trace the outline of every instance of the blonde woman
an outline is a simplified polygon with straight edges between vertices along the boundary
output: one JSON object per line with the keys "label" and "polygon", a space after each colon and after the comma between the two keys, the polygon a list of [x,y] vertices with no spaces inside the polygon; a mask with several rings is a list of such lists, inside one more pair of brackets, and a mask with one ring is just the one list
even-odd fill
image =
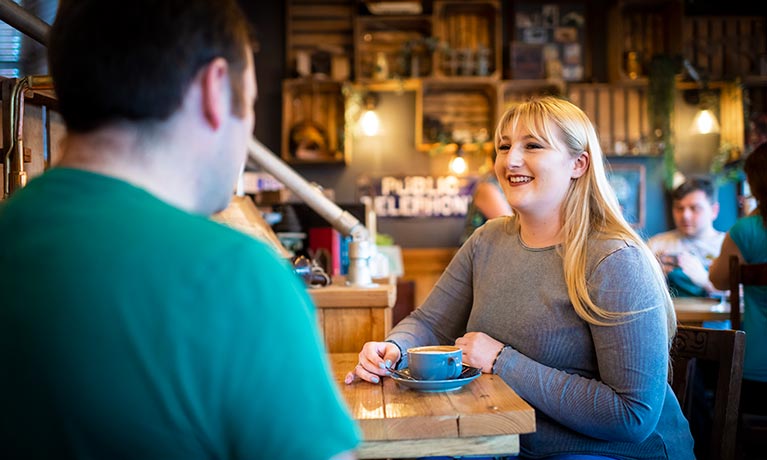
{"label": "blonde woman", "polygon": [[408,366],[402,350],[418,345],[454,343],[462,348],[465,363],[498,375],[536,409],[536,433],[521,436],[521,458],[552,459],[693,459],[693,443],[688,424],[668,383],[669,343],[675,332],[675,316],[661,268],[647,246],[624,219],[606,178],[603,156],[593,124],[578,107],[560,98],[543,97],[517,105],[505,113],[497,126],[495,171],[515,215],[493,219],[477,229],[456,255],[423,305],[395,327],[384,342],[368,342],[359,354],[360,362],[345,380],[350,384],[359,378],[376,383],[386,374],[385,363],[390,362],[401,368]]}

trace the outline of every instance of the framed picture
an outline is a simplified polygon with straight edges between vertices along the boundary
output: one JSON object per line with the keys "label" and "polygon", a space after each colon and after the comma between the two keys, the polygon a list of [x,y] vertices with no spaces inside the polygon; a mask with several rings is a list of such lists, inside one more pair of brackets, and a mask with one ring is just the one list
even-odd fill
{"label": "framed picture", "polygon": [[[523,1],[515,2],[514,43],[519,43],[541,45],[558,48],[557,58],[549,58],[550,52],[543,61],[559,60],[554,65],[557,71],[550,73],[556,78],[561,78],[567,81],[581,81],[589,79],[590,69],[590,62],[587,55],[585,18],[586,14],[585,4],[576,0],[567,2],[561,1],[541,2]],[[513,58],[515,52],[512,48],[512,78],[542,78],[533,76],[517,76],[516,62]],[[520,51],[520,54],[529,54],[530,50]],[[533,72],[523,71],[525,75]],[[526,65],[531,62],[526,60]]]}
{"label": "framed picture", "polygon": [[624,216],[629,223],[636,228],[644,227],[646,211],[645,210],[645,178],[646,174],[644,165],[639,165],[620,164],[611,166],[607,171],[608,179],[617,197]]}
{"label": "framed picture", "polygon": [[517,42],[513,42],[511,46],[511,51],[512,75],[514,79],[540,79],[545,78],[545,71],[543,55],[543,46],[539,45]]}

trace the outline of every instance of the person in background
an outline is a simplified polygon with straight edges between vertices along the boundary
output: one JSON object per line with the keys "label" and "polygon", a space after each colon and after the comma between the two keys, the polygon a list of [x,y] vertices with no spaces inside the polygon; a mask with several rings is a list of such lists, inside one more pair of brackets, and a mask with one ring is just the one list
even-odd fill
{"label": "person in background", "polygon": [[554,97],[541,97],[508,109],[497,125],[495,171],[514,215],[487,221],[461,247],[423,304],[398,324],[382,342],[367,342],[359,354],[359,363],[344,379],[348,385],[359,379],[377,383],[388,374],[387,365],[407,368],[406,349],[419,345],[456,344],[462,349],[464,363],[500,377],[536,409],[536,432],[519,436],[522,458],[551,459],[665,458],[677,460],[693,459],[693,443],[689,428],[668,381],[670,343],[676,329],[676,317],[660,266],[642,238],[627,223],[605,174],[604,158],[595,129],[583,111],[571,103]]}
{"label": "person in background", "polygon": [[[729,289],[729,259],[731,255],[736,255],[742,263],[752,264],[759,263],[767,263],[767,143],[762,143],[749,154],[744,163],[744,172],[757,206],[750,214],[737,220],[724,238],[719,256],[712,263],[709,273],[710,280],[717,289]],[[743,286],[743,298],[744,308],[742,322],[742,327],[746,334],[746,344],[740,405],[748,412],[767,416],[767,400],[763,397],[767,392],[767,287],[759,286]]]}
{"label": "person in background", "polygon": [[487,220],[498,217],[511,215],[512,211],[503,194],[501,187],[495,174],[495,171],[492,170],[480,177],[475,185],[472,195],[472,200],[468,209],[465,221],[464,230],[460,238],[460,244],[462,245],[474,231],[475,229],[484,224]]}
{"label": "person in background", "polygon": [[691,177],[681,184],[672,191],[672,213],[675,229],[655,235],[648,240],[648,245],[661,262],[670,289],[675,296],[686,297],[705,297],[717,290],[708,279],[708,269],[712,261],[719,253],[725,234],[715,229],[713,223],[718,214],[719,208],[716,189],[711,179],[704,177]]}
{"label": "person in background", "polygon": [[14,194],[0,207],[0,368],[0,458],[232,459],[237,458],[314,459],[353,458],[360,435],[330,374],[312,303],[290,266],[265,244],[208,218],[228,205],[253,131],[256,85],[249,27],[235,0],[132,0],[128,1],[64,0],[50,32],[49,64],[67,133],[60,162]]}

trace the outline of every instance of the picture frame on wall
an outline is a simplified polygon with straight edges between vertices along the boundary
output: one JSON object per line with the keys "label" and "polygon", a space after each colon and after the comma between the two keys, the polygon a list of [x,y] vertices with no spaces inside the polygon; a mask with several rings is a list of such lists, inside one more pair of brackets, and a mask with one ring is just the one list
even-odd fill
{"label": "picture frame on wall", "polygon": [[[584,81],[590,77],[590,66],[589,59],[586,55],[586,13],[585,4],[578,2],[537,2],[527,1],[515,3],[514,23],[515,27],[511,51],[512,78],[560,78],[566,81]],[[543,71],[543,77],[529,75],[537,74],[532,68],[532,54],[535,50],[526,48],[521,45],[537,45],[557,48],[557,58],[545,57],[540,68],[551,68],[550,75]],[[516,69],[515,64],[521,64],[526,66],[525,70]],[[515,48],[516,42],[521,44]],[[518,59],[513,59],[516,54]]]}
{"label": "picture frame on wall", "polygon": [[646,175],[645,166],[640,164],[621,164],[617,165],[612,165],[607,171],[608,180],[615,193],[624,216],[631,225],[636,228],[641,228],[645,226],[646,214],[645,204],[646,188]]}
{"label": "picture frame on wall", "polygon": [[511,48],[512,77],[516,79],[540,79],[545,78],[544,55],[544,46],[536,44],[531,44],[519,42],[512,42]]}

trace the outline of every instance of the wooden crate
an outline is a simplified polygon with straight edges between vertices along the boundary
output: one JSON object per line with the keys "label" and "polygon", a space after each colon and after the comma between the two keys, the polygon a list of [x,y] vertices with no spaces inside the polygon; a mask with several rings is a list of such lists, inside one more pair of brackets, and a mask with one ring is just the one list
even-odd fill
{"label": "wooden crate", "polygon": [[653,141],[648,114],[648,98],[646,85],[639,83],[628,83],[616,84],[571,84],[568,88],[568,98],[584,110],[596,127],[602,148],[606,155],[616,154],[620,155],[629,154],[639,154],[644,155],[658,152],[652,152]]}
{"label": "wooden crate", "polygon": [[[613,82],[636,79],[646,80],[653,55],[660,54],[671,56],[681,54],[682,20],[683,15],[682,2],[664,0],[642,1],[636,0],[630,1],[624,0],[618,2],[608,13],[608,30],[607,57],[608,79]],[[628,62],[630,52],[636,53],[638,72],[634,79],[629,76]]]}
{"label": "wooden crate", "polygon": [[[283,80],[282,159],[291,164],[329,164],[334,163],[343,164],[345,160],[343,143],[344,139],[344,100],[342,92],[342,83],[333,81],[308,78],[302,79]],[[300,148],[300,139],[317,140],[320,148]],[[309,142],[304,142],[304,147]]]}
{"label": "wooden crate", "polygon": [[[375,79],[376,74],[377,58],[381,52],[386,59],[387,69],[385,79],[430,76],[432,72],[433,51],[428,49],[425,43],[432,34],[432,26],[431,17],[422,15],[398,16],[358,16],[355,21],[355,42],[356,50],[354,60],[355,75],[358,81],[363,80]],[[412,68],[412,59],[418,59],[419,70],[417,75],[413,75]]]}
{"label": "wooden crate", "polygon": [[765,17],[719,17],[701,16],[684,18],[684,30],[683,55],[696,69],[711,80],[729,80],[739,77],[760,75],[760,60],[767,52],[767,41],[765,37]]}
{"label": "wooden crate", "polygon": [[356,5],[353,0],[289,0],[286,4],[286,65],[289,75],[298,75],[296,61],[299,53],[304,52],[314,55],[319,51],[329,52],[336,55],[346,56],[349,60],[353,54],[353,19]]}
{"label": "wooden crate", "polygon": [[479,81],[465,78],[452,78],[448,79],[428,79],[423,81],[423,99],[422,114],[423,132],[421,150],[430,150],[434,144],[443,141],[460,141],[451,137],[452,133],[456,131],[467,131],[476,138],[483,130],[490,140],[495,126],[497,110],[497,95],[496,82],[492,80]]}
{"label": "wooden crate", "polygon": [[[449,63],[456,57],[451,57],[449,52],[442,50],[436,53],[435,76],[469,76],[488,77],[500,79],[502,74],[502,31],[500,2],[492,0],[457,1],[447,0],[435,0],[433,13],[436,36],[452,50],[463,56],[469,55],[474,62],[473,71],[469,72],[461,72],[461,65],[453,66]],[[488,71],[486,76],[478,72],[478,55],[482,50],[487,50],[487,61]]]}

